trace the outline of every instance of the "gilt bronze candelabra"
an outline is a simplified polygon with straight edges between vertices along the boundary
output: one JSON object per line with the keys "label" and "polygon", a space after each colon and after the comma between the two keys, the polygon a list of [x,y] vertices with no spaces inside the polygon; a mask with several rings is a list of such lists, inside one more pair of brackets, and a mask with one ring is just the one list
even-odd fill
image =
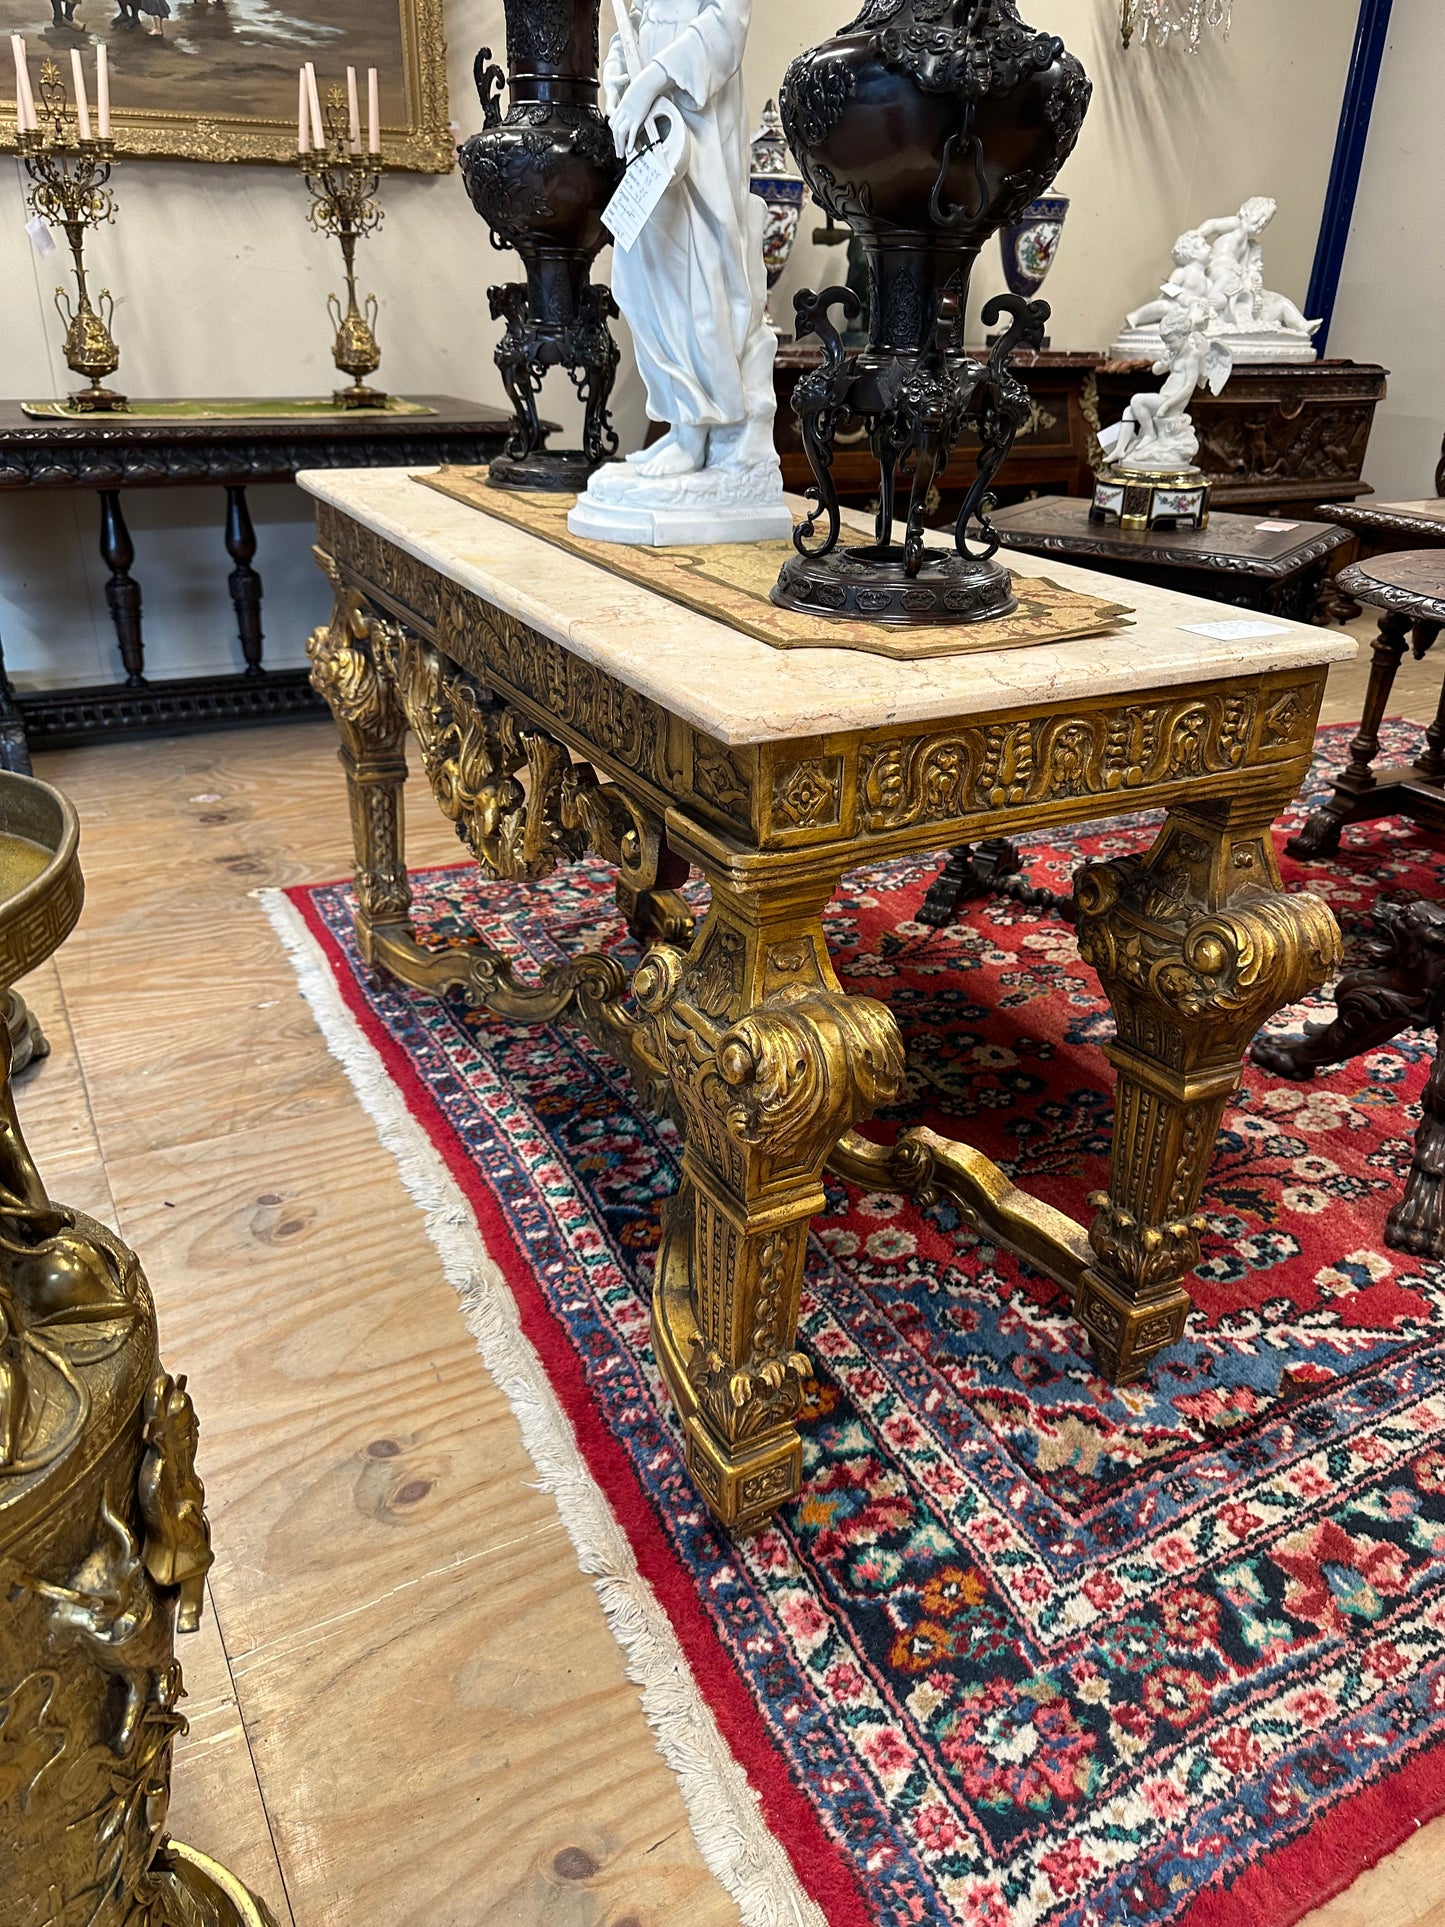
{"label": "gilt bronze candelabra", "polygon": [[350,386],[334,392],[335,404],[348,409],[375,408],[386,405],[386,391],[365,385],[365,378],[379,366],[381,355],[374,330],[378,307],[375,295],[368,295],[364,307],[357,300],[355,261],[357,242],[380,227],[384,214],[377,198],[384,165],[380,155],[353,148],[346,95],[337,87],[329,91],[325,112],[325,144],[300,154],[297,160],[313,199],[307,215],[314,229],[340,240],[346,283],[346,305],[334,293],[328,296],[328,310],[337,329],[332,353],[336,367],[350,378]]}
{"label": "gilt bronze candelabra", "polygon": [[84,412],[113,412],[128,409],[126,396],[103,385],[104,378],[116,371],[121,357],[110,328],[115,303],[108,288],[98,296],[99,312],[90,300],[84,257],[85,230],[115,220],[115,204],[108,186],[115,146],[109,138],[84,138],[71,116],[59,67],[48,59],[41,67],[37,95],[38,128],[17,134],[17,146],[32,184],[26,195],[31,214],[51,226],[63,228],[72,254],[77,293],[74,302],[63,288],[56,289],[56,306],[67,325],[64,348],[68,367],[89,379],[89,387],[70,395],[71,407]]}

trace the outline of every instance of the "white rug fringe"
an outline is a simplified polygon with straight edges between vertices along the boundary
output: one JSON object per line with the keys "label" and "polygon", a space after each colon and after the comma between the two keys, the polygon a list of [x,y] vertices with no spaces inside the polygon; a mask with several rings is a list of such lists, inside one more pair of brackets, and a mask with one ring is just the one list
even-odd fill
{"label": "white rug fringe", "polygon": [[628,1676],[641,1688],[643,1710],[663,1756],[677,1777],[702,1858],[739,1906],[746,1927],[826,1927],[825,1916],[802,1888],[786,1853],[764,1821],[757,1796],[725,1743],[652,1587],[638,1572],[631,1547],[585,1462],[539,1359],[520,1327],[516,1306],[465,1199],[343,1000],[325,959],[298,911],[278,889],[255,892],[295,967],[300,991],[420,1209],[449,1281],[458,1293],[483,1360],[511,1404],[543,1489],[553,1496],[584,1573],[592,1577],[610,1628],[626,1655]]}

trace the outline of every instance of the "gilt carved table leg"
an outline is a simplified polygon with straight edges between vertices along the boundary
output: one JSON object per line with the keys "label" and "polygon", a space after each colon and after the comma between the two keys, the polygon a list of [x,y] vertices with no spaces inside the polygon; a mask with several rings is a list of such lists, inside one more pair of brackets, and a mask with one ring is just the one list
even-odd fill
{"label": "gilt carved table leg", "polygon": [[407,776],[404,741],[407,724],[391,679],[379,670],[370,641],[371,623],[357,599],[341,591],[330,625],[315,632],[308,642],[312,684],[330,707],[341,737],[339,756],[346,776],[356,867],[358,947],[369,965],[377,966],[386,935],[410,940],[410,892],[405,863],[403,791]]}
{"label": "gilt carved table leg", "polygon": [[1360,728],[1350,747],[1349,764],[1336,780],[1331,800],[1314,811],[1286,846],[1290,854],[1308,859],[1337,852],[1343,827],[1369,813],[1364,801],[1377,784],[1372,767],[1380,749],[1379,731],[1400,663],[1410,643],[1412,625],[1409,616],[1391,611],[1382,616],[1373,649],[1372,666]]}
{"label": "gilt carved table leg", "polygon": [[820,919],[836,879],[741,887],[725,874],[710,873],[713,905],[690,954],[660,948],[648,954],[633,983],[652,1054],[666,1072],[685,1131],[682,1192],[672,1209],[657,1272],[653,1321],[656,1356],[683,1420],[688,1464],[717,1519],[733,1533],[754,1529],[801,1488],[801,1446],[796,1427],[810,1362],[794,1348],[808,1224],[823,1205],[822,1167],[845,1131],[895,1095],[904,1072],[901,1038],[891,1014],[874,1000],[844,995],[829,964]]}
{"label": "gilt carved table leg", "polygon": [[1359,966],[1341,978],[1336,991],[1336,1017],[1329,1025],[1308,1025],[1301,1039],[1261,1036],[1252,1049],[1253,1062],[1279,1076],[1301,1081],[1311,1079],[1320,1068],[1339,1064],[1385,1044],[1406,1029],[1436,1030],[1437,1054],[1423,1097],[1423,1117],[1417,1133],[1414,1159],[1403,1198],[1388,1215],[1385,1240],[1390,1247],[1433,1258],[1445,1258],[1445,1081],[1439,1039],[1445,1016],[1445,906],[1419,901],[1405,905],[1383,903],[1373,912],[1377,934],[1365,943]]}
{"label": "gilt carved table leg", "polygon": [[1116,1017],[1117,1038],[1106,1052],[1119,1074],[1109,1190],[1091,1199],[1098,1210],[1089,1234],[1093,1257],[1078,1286],[1076,1309],[1104,1373],[1116,1384],[1141,1378],[1153,1356],[1181,1338],[1190,1303],[1182,1282],[1199,1262],[1201,1219],[1196,1215],[1224,1106],[1239,1084],[1245,1052],[1255,1031],[1270,1015],[1323,982],[1339,962],[1339,932],[1329,908],[1312,896],[1282,894],[1269,826],[1285,797],[1267,803],[1222,801],[1211,809],[1174,809],[1148,855],[1083,867],[1076,878],[1080,953],[1097,970]]}

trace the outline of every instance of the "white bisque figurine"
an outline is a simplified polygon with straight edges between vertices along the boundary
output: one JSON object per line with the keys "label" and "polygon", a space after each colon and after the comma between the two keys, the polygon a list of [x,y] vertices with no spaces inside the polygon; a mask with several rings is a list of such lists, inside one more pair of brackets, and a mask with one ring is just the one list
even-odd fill
{"label": "white bisque figurine", "polygon": [[1098,437],[1114,469],[1138,473],[1181,472],[1193,468],[1200,444],[1187,408],[1201,382],[1217,395],[1227,382],[1233,364],[1228,348],[1209,332],[1214,306],[1207,295],[1193,294],[1168,303],[1159,323],[1165,351],[1152,372],[1166,378],[1161,392],[1134,395],[1121,423]]}
{"label": "white bisque figurine", "polygon": [[1210,220],[1181,236],[1173,251],[1175,270],[1161,288],[1161,298],[1131,313],[1111,353],[1120,357],[1160,360],[1163,348],[1162,323],[1169,310],[1182,302],[1205,299],[1210,305],[1209,335],[1228,349],[1234,363],[1316,360],[1313,338],[1321,323],[1309,321],[1293,301],[1266,288],[1261,237],[1276,215],[1277,203],[1261,196],[1247,201],[1237,214]]}
{"label": "white bisque figurine", "polygon": [[667,434],[653,445],[596,472],[568,521],[575,535],[638,545],[694,545],[788,538],[793,529],[773,440],[775,335],[765,322],[764,203],[750,191],[750,128],[741,69],[753,0],[635,0],[612,41],[602,77],[618,153],[656,166],[664,153],[672,176],[629,247],[620,233],[613,264],[612,290],[630,329],[651,419],[669,424]]}

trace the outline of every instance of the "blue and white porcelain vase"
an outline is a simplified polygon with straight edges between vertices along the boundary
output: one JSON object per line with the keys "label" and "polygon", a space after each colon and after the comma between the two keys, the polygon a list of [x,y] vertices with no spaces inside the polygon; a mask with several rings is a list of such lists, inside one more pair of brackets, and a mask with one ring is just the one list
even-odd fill
{"label": "blue and white porcelain vase", "polygon": [[1049,194],[1035,199],[1023,211],[1017,220],[1000,230],[1000,242],[1007,285],[1013,294],[1030,300],[1042,286],[1054,262],[1070,203],[1069,196]]}
{"label": "blue and white porcelain vase", "polygon": [[[759,128],[753,139],[750,184],[752,193],[762,200],[766,211],[763,247],[769,297],[776,286],[788,262],[797,237],[805,196],[804,182],[790,154],[775,101],[767,100]],[[766,318],[775,333],[780,333],[769,309]]]}

